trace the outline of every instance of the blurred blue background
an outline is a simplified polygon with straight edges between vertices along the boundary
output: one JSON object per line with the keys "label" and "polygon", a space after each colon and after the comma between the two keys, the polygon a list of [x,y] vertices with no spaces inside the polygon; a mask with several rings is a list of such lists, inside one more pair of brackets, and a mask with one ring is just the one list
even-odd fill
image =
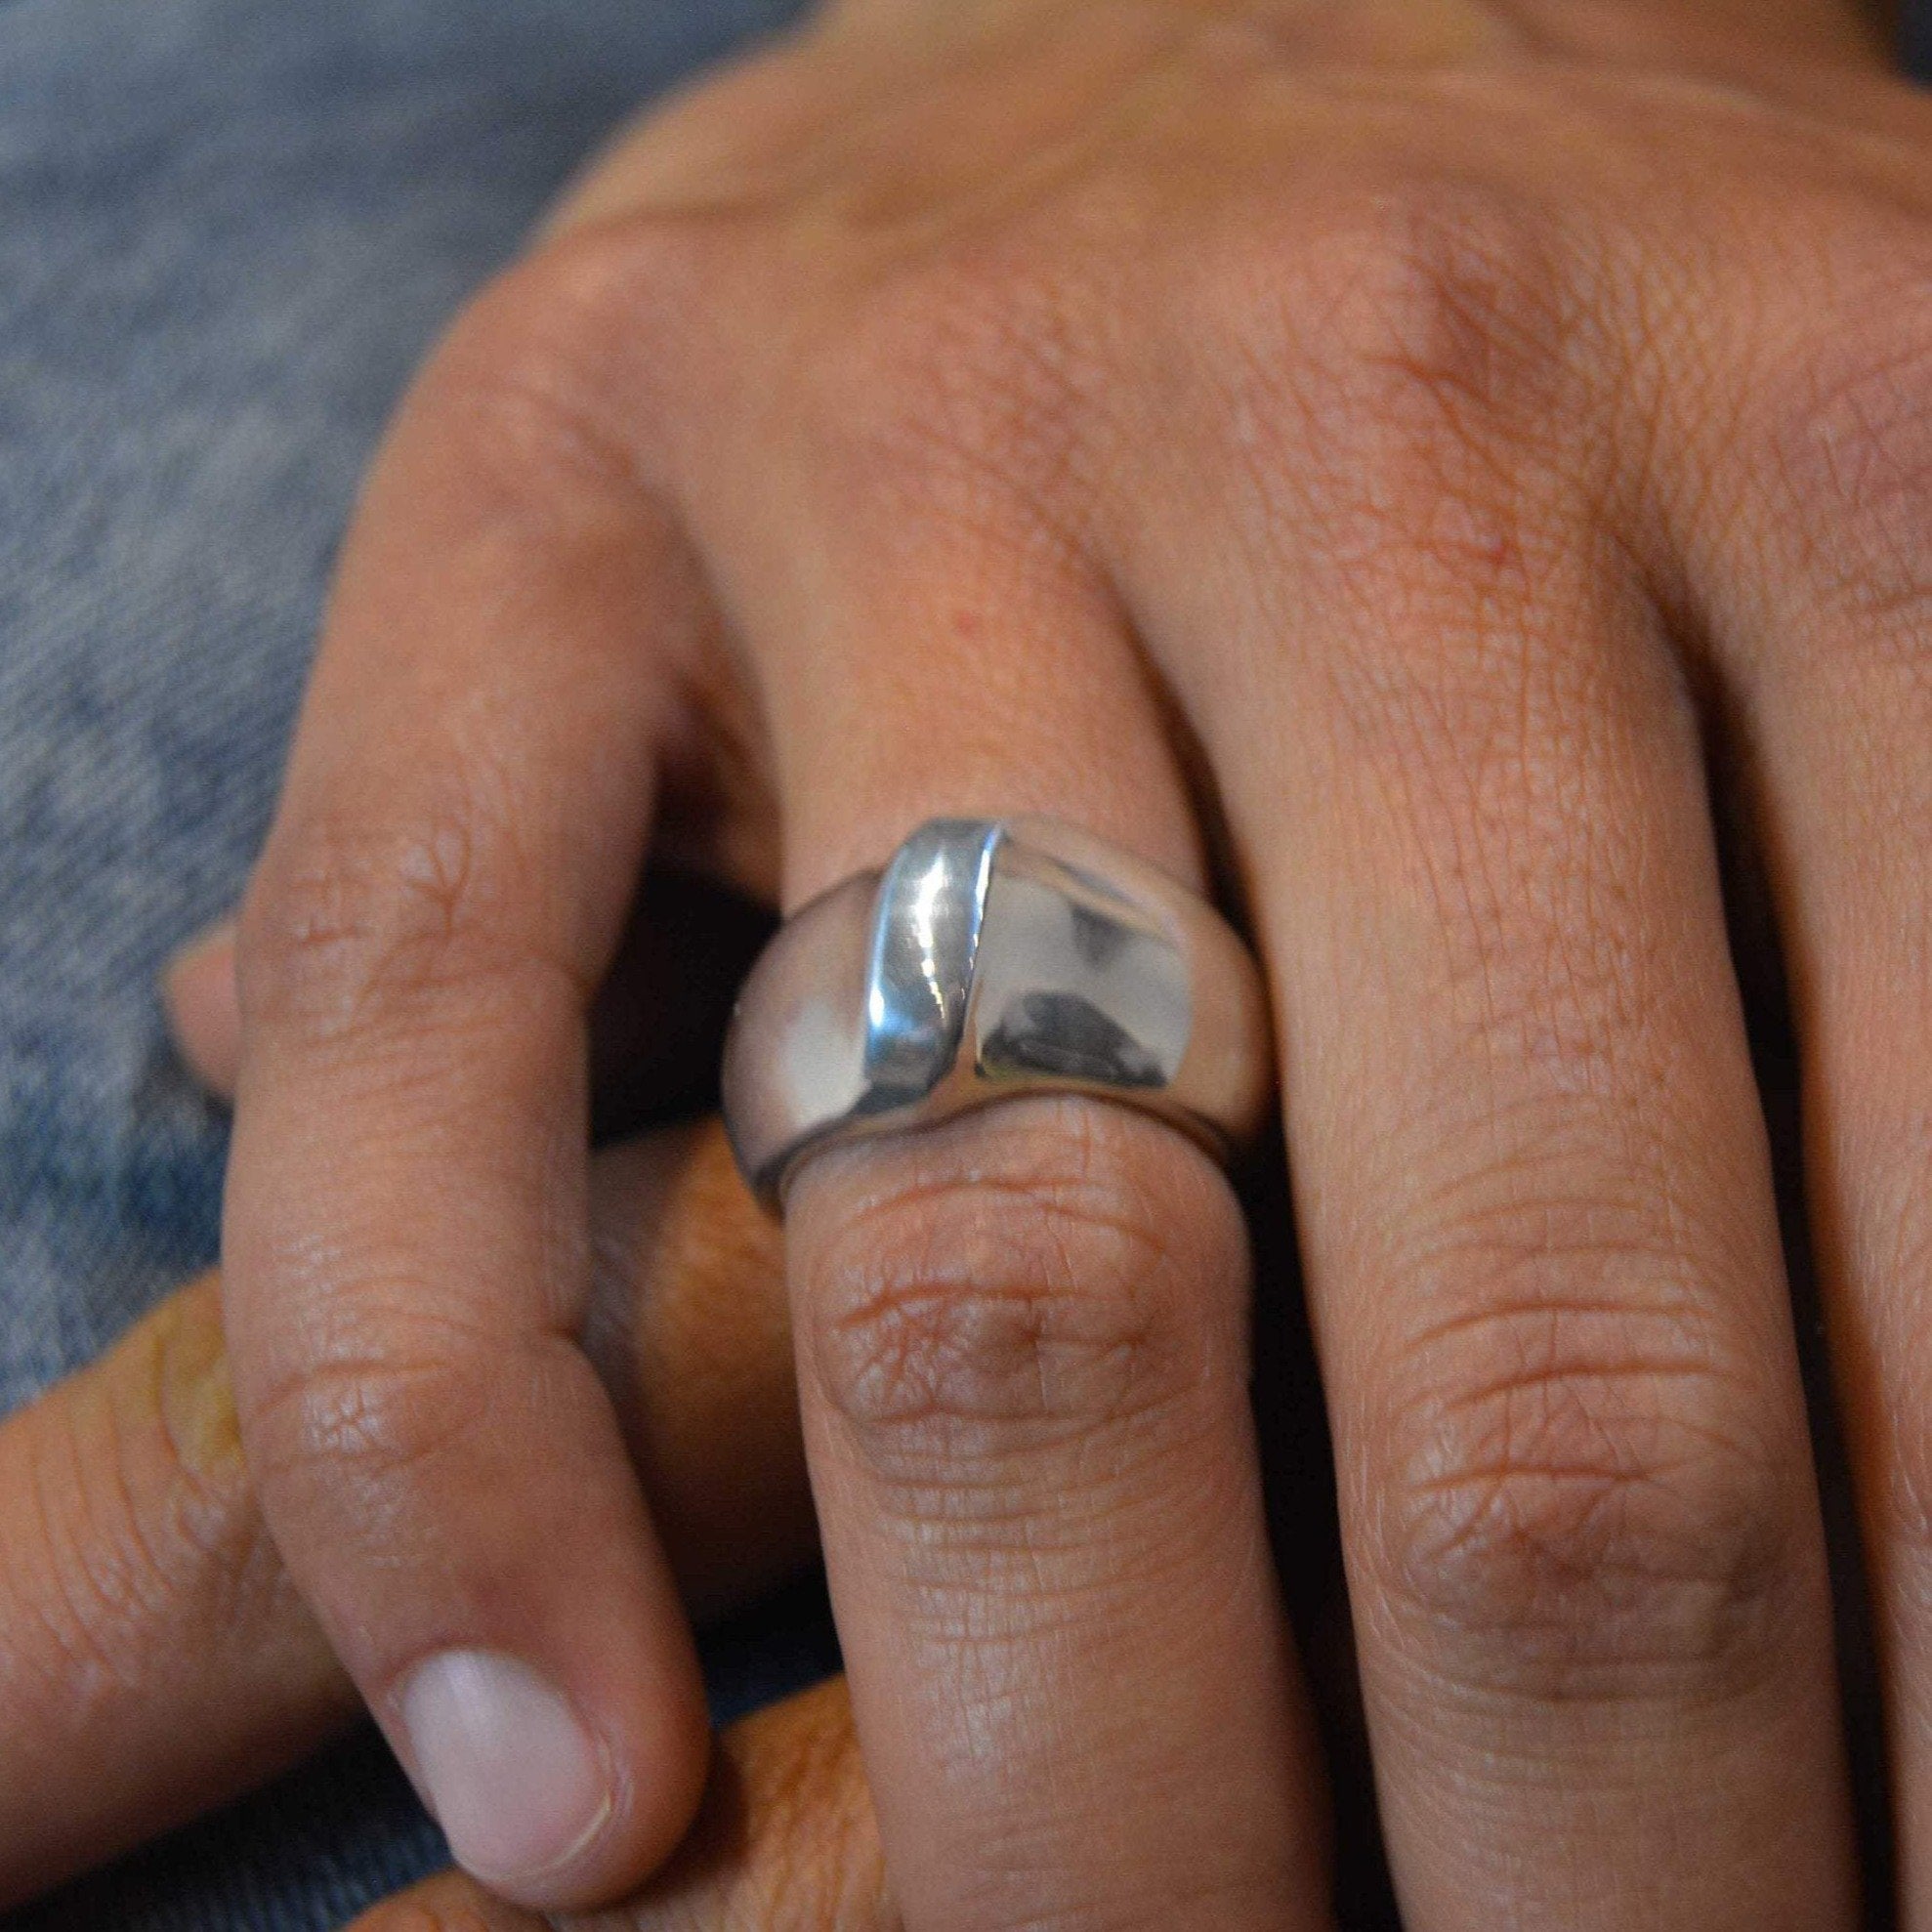
{"label": "blurred blue background", "polygon": [[[405,378],[441,322],[498,263],[596,142],[651,94],[793,11],[777,0],[0,0],[0,1412],[84,1361],[215,1252],[226,1122],[190,1086],[166,1048],[152,984],[172,947],[233,903],[266,827],[331,562],[360,470]],[[441,1841],[377,1740],[366,1734],[261,1797],[10,1920],[15,1928],[284,1931],[330,1926],[444,1859]],[[726,1715],[825,1670],[834,1658],[819,1597],[812,1588],[709,1644],[715,1699]]]}

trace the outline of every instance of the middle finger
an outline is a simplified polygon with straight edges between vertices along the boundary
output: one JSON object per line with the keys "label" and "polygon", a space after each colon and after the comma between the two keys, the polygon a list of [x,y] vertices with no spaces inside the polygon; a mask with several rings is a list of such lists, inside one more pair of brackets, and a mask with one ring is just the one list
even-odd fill
{"label": "middle finger", "polygon": [[[1490,234],[1444,238],[1366,221],[1334,236],[1357,272],[1316,339],[1291,331],[1249,346],[1248,449],[1232,487],[1197,486],[1128,536],[1130,600],[1199,727],[1252,891],[1275,987],[1301,1239],[1336,1446],[1355,1616],[1391,1859],[1412,1929],[1842,1926],[1855,1899],[1820,1522],[1760,1113],[1727,943],[1695,714],[1624,547],[1603,534],[1604,478],[1575,481],[1591,415],[1557,366],[1524,355],[1555,299]],[[1224,395],[1191,397],[1197,424],[1229,418]]]}

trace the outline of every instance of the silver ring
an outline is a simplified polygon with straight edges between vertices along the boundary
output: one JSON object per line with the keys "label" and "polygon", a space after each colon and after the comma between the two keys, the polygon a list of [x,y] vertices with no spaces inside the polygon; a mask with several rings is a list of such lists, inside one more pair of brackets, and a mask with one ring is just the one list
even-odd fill
{"label": "silver ring", "polygon": [[1224,1159],[1257,1131],[1272,1088],[1266,1007],[1259,972],[1244,944],[1211,906],[1149,863],[1058,820],[1031,817],[1006,820],[935,819],[911,834],[882,872],[862,872],[800,909],[771,941],[741,990],[724,1051],[723,1097],[726,1125],[742,1174],[768,1206],[780,1206],[787,1180],[805,1155],[835,1143],[935,1121],[1007,1097],[1068,1091],[1103,1096],[1166,1118]]}

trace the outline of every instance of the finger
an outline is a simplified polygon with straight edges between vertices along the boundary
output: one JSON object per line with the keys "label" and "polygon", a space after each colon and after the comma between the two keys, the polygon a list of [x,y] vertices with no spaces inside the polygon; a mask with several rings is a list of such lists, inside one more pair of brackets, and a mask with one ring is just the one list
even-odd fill
{"label": "finger", "polygon": [[[1856,1917],[1823,1540],[1762,1126],[1726,939],[1696,720],[1647,597],[1602,530],[1617,480],[1591,467],[1596,404],[1575,365],[1543,357],[1541,243],[1430,204],[1410,226],[1344,231],[1350,297],[1312,337],[1245,345],[1244,366],[1295,369],[1292,394],[1267,385],[1236,406],[1271,426],[1239,484],[1194,488],[1187,512],[1123,536],[1133,608],[1176,681],[1217,773],[1277,987],[1290,1167],[1336,1451],[1357,1631],[1391,1858],[1408,1927],[1844,1926]],[[1234,437],[1222,400],[1198,398],[1200,434]]]}
{"label": "finger", "polygon": [[[1239,1205],[1221,1173],[1177,1131],[1103,1102],[1010,1103],[931,1132],[822,1154],[796,1174],[787,1198],[787,1245],[806,1438],[839,1629],[896,1897],[910,1926],[1115,1923],[1321,1924],[1328,1913],[1318,1774],[1268,1555],[1247,1390],[1247,1253]],[[791,903],[882,858],[928,816],[1047,810],[1200,880],[1197,836],[1157,709],[1104,594],[995,491],[918,517],[883,478],[841,498],[832,531],[802,487],[782,519],[783,556],[743,530],[716,567],[760,662],[781,776]]]}
{"label": "finger", "polygon": [[[770,930],[770,914],[743,891],[692,871],[655,870],[642,884],[623,943],[590,1012],[592,1132],[599,1141],[715,1106],[719,1056],[733,997]],[[189,1069],[215,1097],[231,1101],[240,1053],[240,1013],[233,921],[223,921],[184,946],[167,965],[161,990],[172,1036]]]}
{"label": "finger", "polygon": [[232,919],[224,919],[189,941],[167,963],[160,983],[163,1006],[171,1036],[189,1069],[209,1092],[223,1100],[232,1099],[241,1054],[241,1016],[235,973],[235,928]]}
{"label": "finger", "polygon": [[609,1392],[683,1595],[699,1619],[735,1608],[798,1571],[814,1555],[817,1541],[800,1430],[779,1232],[747,1194],[716,1119],[694,1129],[669,1130],[603,1152],[593,1165],[592,1208],[595,1284],[584,1329],[584,1346]]}
{"label": "finger", "polygon": [[[901,1921],[888,1897],[876,1827],[855,1739],[844,1680],[835,1679],[732,1725],[720,1739],[710,1781],[693,1831],[669,1867],[639,1895],[597,1919],[608,1932],[729,1932],[741,1927],[766,1932],[899,1932]],[[440,1877],[375,1909],[356,1923],[355,1932],[534,1932],[543,1921],[500,1904],[464,1876]]]}
{"label": "finger", "polygon": [[1932,489],[1926,430],[1932,376],[1922,325],[1882,302],[1922,231],[1861,260],[1854,250],[1819,284],[1786,290],[1787,306],[1755,319],[1790,358],[1764,392],[1753,389],[1722,476],[1741,516],[1726,530],[1697,529],[1725,660],[1743,693],[1743,753],[1779,912],[1801,1071],[1812,1231],[1864,1527],[1889,1733],[1901,1924],[1932,1928],[1932,574],[1926,567]]}
{"label": "finger", "polygon": [[[214,1278],[205,1278],[165,1304],[104,1358],[0,1426],[0,1908],[219,1804],[299,1760],[357,1712],[356,1694],[280,1563],[241,1462]],[[624,1145],[599,1156],[592,1174],[597,1269],[585,1340],[617,1406],[682,1587],[700,1617],[735,1608],[794,1572],[811,1553],[815,1533],[800,1444],[778,1238],[739,1184],[716,1124]]]}
{"label": "finger", "polygon": [[1101,1102],[1016,1103],[903,1142],[824,1154],[790,1188],[790,1263],[808,1445],[840,1626],[898,1893],[912,1924],[996,1925],[1086,1917],[1265,1926],[1324,1924],[1328,1910],[1316,1776],[1263,1533],[1248,1412],[1243,1230],[1223,1176],[1171,1130]]}
{"label": "finger", "polygon": [[[225,1225],[227,1317],[243,1438],[274,1539],[335,1648],[466,1867],[528,1904],[583,1903],[633,1882],[678,1839],[701,1786],[706,1741],[696,1659],[609,1403],[575,1340],[588,1283],[586,1013],[617,945],[661,773],[695,730],[680,707],[703,618],[688,556],[579,392],[599,352],[589,283],[609,291],[612,258],[590,248],[522,271],[474,309],[419,383],[377,464],[349,543],[280,806],[240,923],[243,1052]],[[644,328],[649,281],[626,305],[625,327]]]}
{"label": "finger", "polygon": [[248,1788],[312,1750],[355,1713],[355,1696],[282,1569],[246,1486],[221,1337],[217,1283],[206,1277],[143,1322],[104,1359],[0,1426],[0,1907],[16,1902]]}

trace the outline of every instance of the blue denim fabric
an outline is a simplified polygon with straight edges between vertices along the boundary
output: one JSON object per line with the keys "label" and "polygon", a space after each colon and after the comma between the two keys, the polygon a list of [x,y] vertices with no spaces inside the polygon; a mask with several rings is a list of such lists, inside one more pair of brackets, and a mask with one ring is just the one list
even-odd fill
{"label": "blue denim fabric", "polygon": [[[167,1053],[151,987],[166,953],[234,899],[265,827],[331,558],[356,481],[399,386],[440,322],[515,246],[525,226],[609,126],[662,85],[790,10],[777,0],[0,0],[0,1411],[89,1358],[168,1288],[214,1258],[225,1130]],[[324,1928],[442,1861],[441,1844],[378,1743],[365,1737],[240,1810],[16,1918],[35,1928]],[[825,1670],[831,1655],[820,1602],[808,1591],[780,1614],[710,1645],[720,1710],[740,1709]]]}
{"label": "blue denim fabric", "polygon": [[[399,386],[430,336],[608,127],[663,83],[792,11],[787,0],[0,0],[0,1412],[93,1355],[155,1298],[214,1256],[225,1128],[166,1051],[151,985],[168,950],[234,899],[265,825],[333,550],[357,475]],[[366,1734],[250,1802],[10,1920],[16,1928],[280,1931],[327,1927],[442,1860],[441,1845],[377,1741]],[[720,1710],[744,1708],[823,1669],[830,1656],[821,1599],[810,1589],[710,1644]],[[1906,45],[1932,67],[1932,0],[1911,8]]]}

